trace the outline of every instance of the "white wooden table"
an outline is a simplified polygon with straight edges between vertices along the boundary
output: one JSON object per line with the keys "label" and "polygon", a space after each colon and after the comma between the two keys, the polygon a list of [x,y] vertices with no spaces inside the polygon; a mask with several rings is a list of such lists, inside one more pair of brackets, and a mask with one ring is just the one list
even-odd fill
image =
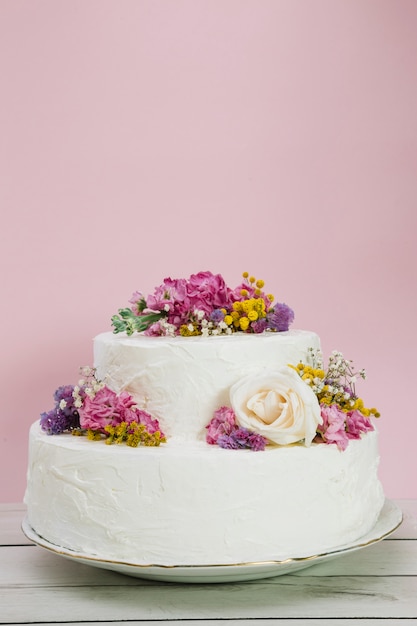
{"label": "white wooden table", "polygon": [[22,504],[0,504],[0,623],[5,624],[110,623],[173,624],[183,621],[185,625],[218,626],[220,620],[231,626],[255,624],[265,626],[278,622],[288,626],[315,626],[319,624],[370,626],[381,625],[417,624],[417,500],[396,501],[404,513],[404,523],[388,539],[364,549],[294,573],[252,582],[190,585],[147,581],[92,567],[68,560],[30,543],[19,529],[26,510]]}

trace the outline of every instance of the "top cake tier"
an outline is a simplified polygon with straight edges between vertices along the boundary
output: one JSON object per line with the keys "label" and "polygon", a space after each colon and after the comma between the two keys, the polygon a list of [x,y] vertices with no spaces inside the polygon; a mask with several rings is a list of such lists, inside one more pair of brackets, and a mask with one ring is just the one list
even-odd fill
{"label": "top cake tier", "polygon": [[231,335],[182,337],[151,337],[140,334],[128,336],[124,333],[117,335],[108,331],[94,338],[94,363],[98,377],[117,393],[126,390],[133,396],[139,407],[147,411],[160,422],[161,427],[167,437],[194,440],[205,440],[205,428],[216,409],[229,404],[229,391],[231,386],[244,376],[265,369],[275,369],[290,364],[295,365],[308,359],[309,349],[320,349],[319,335],[309,331],[290,330],[285,332],[265,332],[261,334],[235,333]]}

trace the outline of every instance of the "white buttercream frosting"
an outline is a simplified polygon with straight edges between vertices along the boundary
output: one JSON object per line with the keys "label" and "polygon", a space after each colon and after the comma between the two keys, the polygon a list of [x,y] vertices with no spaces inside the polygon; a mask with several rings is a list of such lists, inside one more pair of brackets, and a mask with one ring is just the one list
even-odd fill
{"label": "white buttercream frosting", "polygon": [[376,521],[384,500],[377,474],[378,457],[376,432],[369,433],[360,440],[352,441],[343,453],[332,445],[314,444],[310,446],[268,447],[263,453],[246,450],[225,450],[202,442],[184,443],[172,440],[158,448],[131,448],[91,441],[70,435],[48,436],[34,423],[30,435],[30,457],[26,498],[29,521],[36,532],[54,544],[110,560],[143,564],[179,565],[183,564],[200,565],[231,564],[319,554],[356,539],[369,531]]}
{"label": "white buttercream frosting", "polygon": [[197,337],[150,337],[139,334],[129,337],[124,334],[116,335],[110,332],[98,335],[94,341],[94,361],[98,377],[117,393],[124,390],[132,394],[139,406],[159,420],[162,429],[167,436],[193,440],[205,438],[205,427],[212,417],[215,410],[224,405],[230,405],[229,395],[231,386],[246,375],[297,363],[307,359],[309,348],[318,349],[320,344],[318,336],[311,331],[292,330],[281,333],[268,332],[259,335],[236,333],[229,336]]}

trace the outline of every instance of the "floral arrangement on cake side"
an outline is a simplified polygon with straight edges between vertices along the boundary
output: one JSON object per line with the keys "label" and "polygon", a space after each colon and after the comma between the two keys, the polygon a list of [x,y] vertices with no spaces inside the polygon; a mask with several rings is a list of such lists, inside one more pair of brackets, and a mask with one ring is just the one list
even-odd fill
{"label": "floral arrangement on cake side", "polygon": [[302,442],[306,447],[313,443],[336,444],[340,450],[345,450],[351,440],[360,438],[362,434],[374,430],[370,416],[379,417],[379,412],[374,408],[366,408],[362,399],[356,395],[355,384],[358,377],[365,379],[365,370],[354,371],[352,362],[344,358],[341,352],[334,351],[329,358],[328,367],[324,370],[321,352],[310,349],[310,364],[289,365],[276,371],[265,371],[247,376],[234,384],[230,390],[231,407],[220,407],[207,426],[206,442],[228,449],[248,448],[256,451],[263,450],[270,444],[285,446]]}
{"label": "floral arrangement on cake side", "polygon": [[54,393],[55,407],[48,412],[42,413],[40,422],[42,430],[51,435],[55,435],[70,431],[73,435],[85,435],[92,440],[105,439],[106,444],[119,443],[125,443],[132,448],[140,445],[151,446],[158,446],[166,441],[165,434],[161,431],[158,421],[145,411],[137,407],[132,396],[126,391],[117,394],[104,384],[96,379],[94,368],[85,367],[80,369],[83,376],[77,385],[67,385],[59,387]]}
{"label": "floral arrangement on cake side", "polygon": [[131,308],[119,309],[118,315],[111,317],[115,333],[126,332],[129,336],[138,331],[151,336],[185,336],[230,334],[234,332],[259,333],[266,331],[282,332],[287,331],[294,319],[294,313],[290,307],[284,303],[273,304],[274,298],[272,294],[267,294],[263,291],[264,281],[251,276],[247,272],[243,272],[243,282],[233,289],[227,286],[222,276],[206,271],[191,275],[188,279],[177,279],[165,278],[162,284],[156,288],[152,294],[146,297],[140,292],[135,292],[130,299]]}

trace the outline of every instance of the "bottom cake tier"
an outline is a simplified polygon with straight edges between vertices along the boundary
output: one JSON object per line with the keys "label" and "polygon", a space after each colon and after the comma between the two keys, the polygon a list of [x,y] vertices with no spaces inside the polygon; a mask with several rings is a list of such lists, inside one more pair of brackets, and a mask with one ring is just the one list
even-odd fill
{"label": "bottom cake tier", "polygon": [[192,443],[173,439],[156,448],[110,445],[67,434],[47,436],[36,422],[30,432],[28,478],[25,500],[28,512],[28,522],[37,534],[56,546],[97,556],[106,560],[147,565],[214,565],[251,563],[325,553],[364,535],[374,526],[384,503],[384,495],[377,473],[379,459],[376,432],[369,432],[360,439],[351,441],[344,452],[334,445],[314,444],[308,448],[301,445],[282,447],[268,446],[265,451],[227,450],[201,442]]}

